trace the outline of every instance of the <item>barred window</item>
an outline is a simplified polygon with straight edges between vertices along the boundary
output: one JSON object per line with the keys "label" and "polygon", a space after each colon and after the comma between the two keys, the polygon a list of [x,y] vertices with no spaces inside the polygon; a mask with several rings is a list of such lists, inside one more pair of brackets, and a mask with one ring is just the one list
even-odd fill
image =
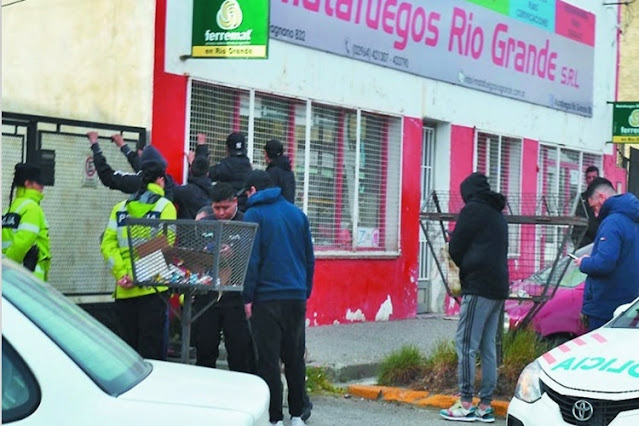
{"label": "barred window", "polygon": [[265,94],[249,90],[233,89],[193,80],[191,86],[190,125],[191,144],[194,144],[196,133],[205,132],[214,159],[225,154],[223,140],[229,132],[238,130],[247,133],[254,168],[265,168],[264,145],[270,139],[277,138],[283,143],[285,152],[290,158],[296,178],[296,204],[305,211],[309,219],[317,252],[344,253],[395,252],[399,251],[399,223],[401,143],[402,132],[401,119],[354,109],[322,104],[314,101],[288,98],[273,94]]}
{"label": "barred window", "polygon": [[[506,213],[512,215],[521,215],[521,177],[522,143],[521,139],[481,132],[477,132],[475,169],[487,176],[492,190],[500,192],[507,198]],[[520,249],[519,245],[521,229],[520,225],[509,224],[509,257],[519,256]]]}
{"label": "barred window", "polygon": [[212,164],[219,162],[227,155],[226,146],[226,138],[232,132],[248,133],[249,103],[249,92],[241,90],[219,86],[206,82],[193,80],[191,89],[189,145],[191,150],[195,149],[197,134],[204,133],[207,137],[207,143],[209,150],[209,158]]}

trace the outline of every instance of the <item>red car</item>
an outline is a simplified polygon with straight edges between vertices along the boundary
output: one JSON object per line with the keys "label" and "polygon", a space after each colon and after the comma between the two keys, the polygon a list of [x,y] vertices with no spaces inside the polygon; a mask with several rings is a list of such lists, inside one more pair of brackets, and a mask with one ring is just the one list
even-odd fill
{"label": "red car", "polygon": [[[583,299],[586,275],[579,270],[570,257],[566,256],[558,261],[559,271],[568,264],[567,269],[559,284],[554,297],[547,301],[535,315],[530,323],[532,329],[543,337],[558,343],[562,343],[586,332],[579,318]],[[552,267],[550,266],[527,278],[511,283],[511,296],[525,298],[542,294],[544,286],[547,282]],[[533,301],[509,300],[505,301],[505,322],[512,329],[518,327],[533,306]],[[579,257],[585,254],[590,254],[592,249],[592,243],[579,249],[575,254]],[[553,291],[549,287],[548,292]]]}

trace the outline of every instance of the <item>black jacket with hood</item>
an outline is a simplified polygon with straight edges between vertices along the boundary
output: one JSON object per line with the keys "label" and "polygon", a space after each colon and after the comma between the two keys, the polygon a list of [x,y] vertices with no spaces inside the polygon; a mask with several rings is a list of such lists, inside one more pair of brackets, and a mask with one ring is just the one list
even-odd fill
{"label": "black jacket with hood", "polygon": [[211,204],[209,193],[212,186],[212,181],[207,175],[197,177],[193,176],[189,176],[185,185],[177,186],[174,189],[174,201],[178,208],[178,219],[194,219],[201,208]]}
{"label": "black jacket with hood", "polygon": [[498,300],[507,298],[509,291],[509,282],[507,261],[508,243],[508,229],[506,220],[502,212],[505,206],[505,200],[504,196],[491,190],[486,176],[479,173],[473,173],[461,183],[461,194],[466,206],[461,211],[456,225],[450,239],[449,250],[451,257],[460,270],[460,276],[462,295],[477,295],[490,299]]}
{"label": "black jacket with hood", "polygon": [[[252,166],[249,158],[244,154],[227,156],[218,163],[210,167],[209,172],[209,176],[213,182],[227,182],[238,192],[244,187],[244,183],[248,175],[252,170]],[[208,149],[207,145],[197,145],[195,152],[196,157],[202,155],[208,157]],[[241,211],[245,211],[246,195],[238,196],[238,205]]]}
{"label": "black jacket with hood", "polygon": [[282,196],[289,202],[294,203],[295,199],[296,185],[294,173],[292,169],[289,157],[284,155],[279,155],[272,158],[266,169],[270,176],[274,185],[280,187],[282,191]]}

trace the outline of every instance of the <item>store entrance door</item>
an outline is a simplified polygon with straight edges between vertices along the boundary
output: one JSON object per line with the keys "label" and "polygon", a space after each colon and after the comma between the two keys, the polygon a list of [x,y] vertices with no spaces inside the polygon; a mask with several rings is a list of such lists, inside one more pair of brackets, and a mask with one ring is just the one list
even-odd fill
{"label": "store entrance door", "polygon": [[[430,302],[431,286],[430,279],[432,268],[432,257],[422,227],[420,227],[419,236],[419,265],[417,313],[423,313],[430,312]],[[421,169],[421,193],[420,206],[423,206],[433,189],[433,177],[435,128],[425,124],[423,128],[423,139]]]}

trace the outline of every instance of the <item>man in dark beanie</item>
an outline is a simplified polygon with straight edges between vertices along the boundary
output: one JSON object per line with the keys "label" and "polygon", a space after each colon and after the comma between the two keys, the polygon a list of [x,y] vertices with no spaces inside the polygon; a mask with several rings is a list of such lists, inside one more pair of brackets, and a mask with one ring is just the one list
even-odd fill
{"label": "man in dark beanie", "polygon": [[174,187],[174,201],[178,210],[178,219],[195,219],[199,210],[203,207],[211,204],[210,193],[212,182],[209,176],[209,167],[207,158],[203,156],[196,156],[191,164],[186,184]]}
{"label": "man in dark beanie", "polygon": [[266,171],[269,173],[274,185],[282,188],[282,196],[289,202],[294,203],[295,199],[296,185],[294,172],[292,170],[291,163],[289,157],[283,154],[283,145],[278,139],[271,139],[264,145],[264,159],[267,165]]}
{"label": "man in dark beanie", "polygon": [[247,209],[244,218],[245,222],[253,222],[259,225],[252,249],[243,292],[246,315],[250,321],[258,354],[257,373],[266,381],[270,391],[269,415],[271,423],[277,424],[283,420],[280,359],[283,363],[289,391],[289,411],[292,425],[304,426],[305,370],[305,333],[306,301],[311,296],[315,261],[311,233],[308,218],[299,208],[284,199],[280,188],[274,186],[268,173],[261,170],[255,170],[248,175],[244,188],[248,196]]}
{"label": "man in dark beanie", "polygon": [[[246,154],[247,153],[246,140],[244,134],[237,132],[230,133],[226,140],[227,152],[227,156],[218,163],[210,167],[209,172],[209,176],[213,182],[228,182],[237,192],[241,189],[246,179],[252,168],[250,160]],[[206,143],[206,135],[202,134],[198,134],[195,156],[203,156],[208,159],[208,147]],[[245,211],[246,197],[243,193],[238,199],[238,206],[241,211]]]}
{"label": "man in dark beanie", "polygon": [[[459,323],[455,339],[458,358],[458,378],[461,396],[459,400],[451,407],[440,411],[440,415],[448,420],[467,421],[494,422],[494,412],[491,404],[497,379],[496,342],[500,315],[509,292],[509,284],[507,263],[508,241],[508,229],[506,220],[502,212],[505,206],[505,197],[491,190],[487,177],[479,173],[473,173],[461,183],[461,195],[465,204],[460,213],[449,243],[449,254],[459,269],[462,299]],[[478,407],[473,406],[476,356],[478,351],[481,358],[482,376]]]}
{"label": "man in dark beanie", "polygon": [[[40,167],[30,163],[20,163],[15,165],[14,176],[9,197],[10,207],[2,216],[2,253],[12,260],[22,264],[33,272],[40,279],[47,281],[51,258],[49,232],[49,226],[40,203],[44,196],[43,191],[44,187]],[[16,198],[12,199],[15,191]]]}
{"label": "man in dark beanie", "polygon": [[[101,150],[98,141],[98,132],[92,131],[87,133],[87,137],[91,145],[91,149],[93,153],[93,160],[99,178],[103,185],[111,189],[118,190],[128,194],[134,193],[139,189],[141,181],[141,168],[143,168],[143,163],[148,163],[154,161],[162,165],[166,171],[168,165],[166,160],[156,148],[150,145],[146,146],[136,160],[132,161],[127,151],[122,151],[127,157],[131,165],[139,165],[140,169],[134,169],[135,173],[116,171],[107,163],[106,159]],[[175,184],[170,175],[166,175],[165,195],[169,200],[173,200],[174,196],[173,191]],[[112,138],[119,147],[123,141],[119,135],[113,135]]]}

